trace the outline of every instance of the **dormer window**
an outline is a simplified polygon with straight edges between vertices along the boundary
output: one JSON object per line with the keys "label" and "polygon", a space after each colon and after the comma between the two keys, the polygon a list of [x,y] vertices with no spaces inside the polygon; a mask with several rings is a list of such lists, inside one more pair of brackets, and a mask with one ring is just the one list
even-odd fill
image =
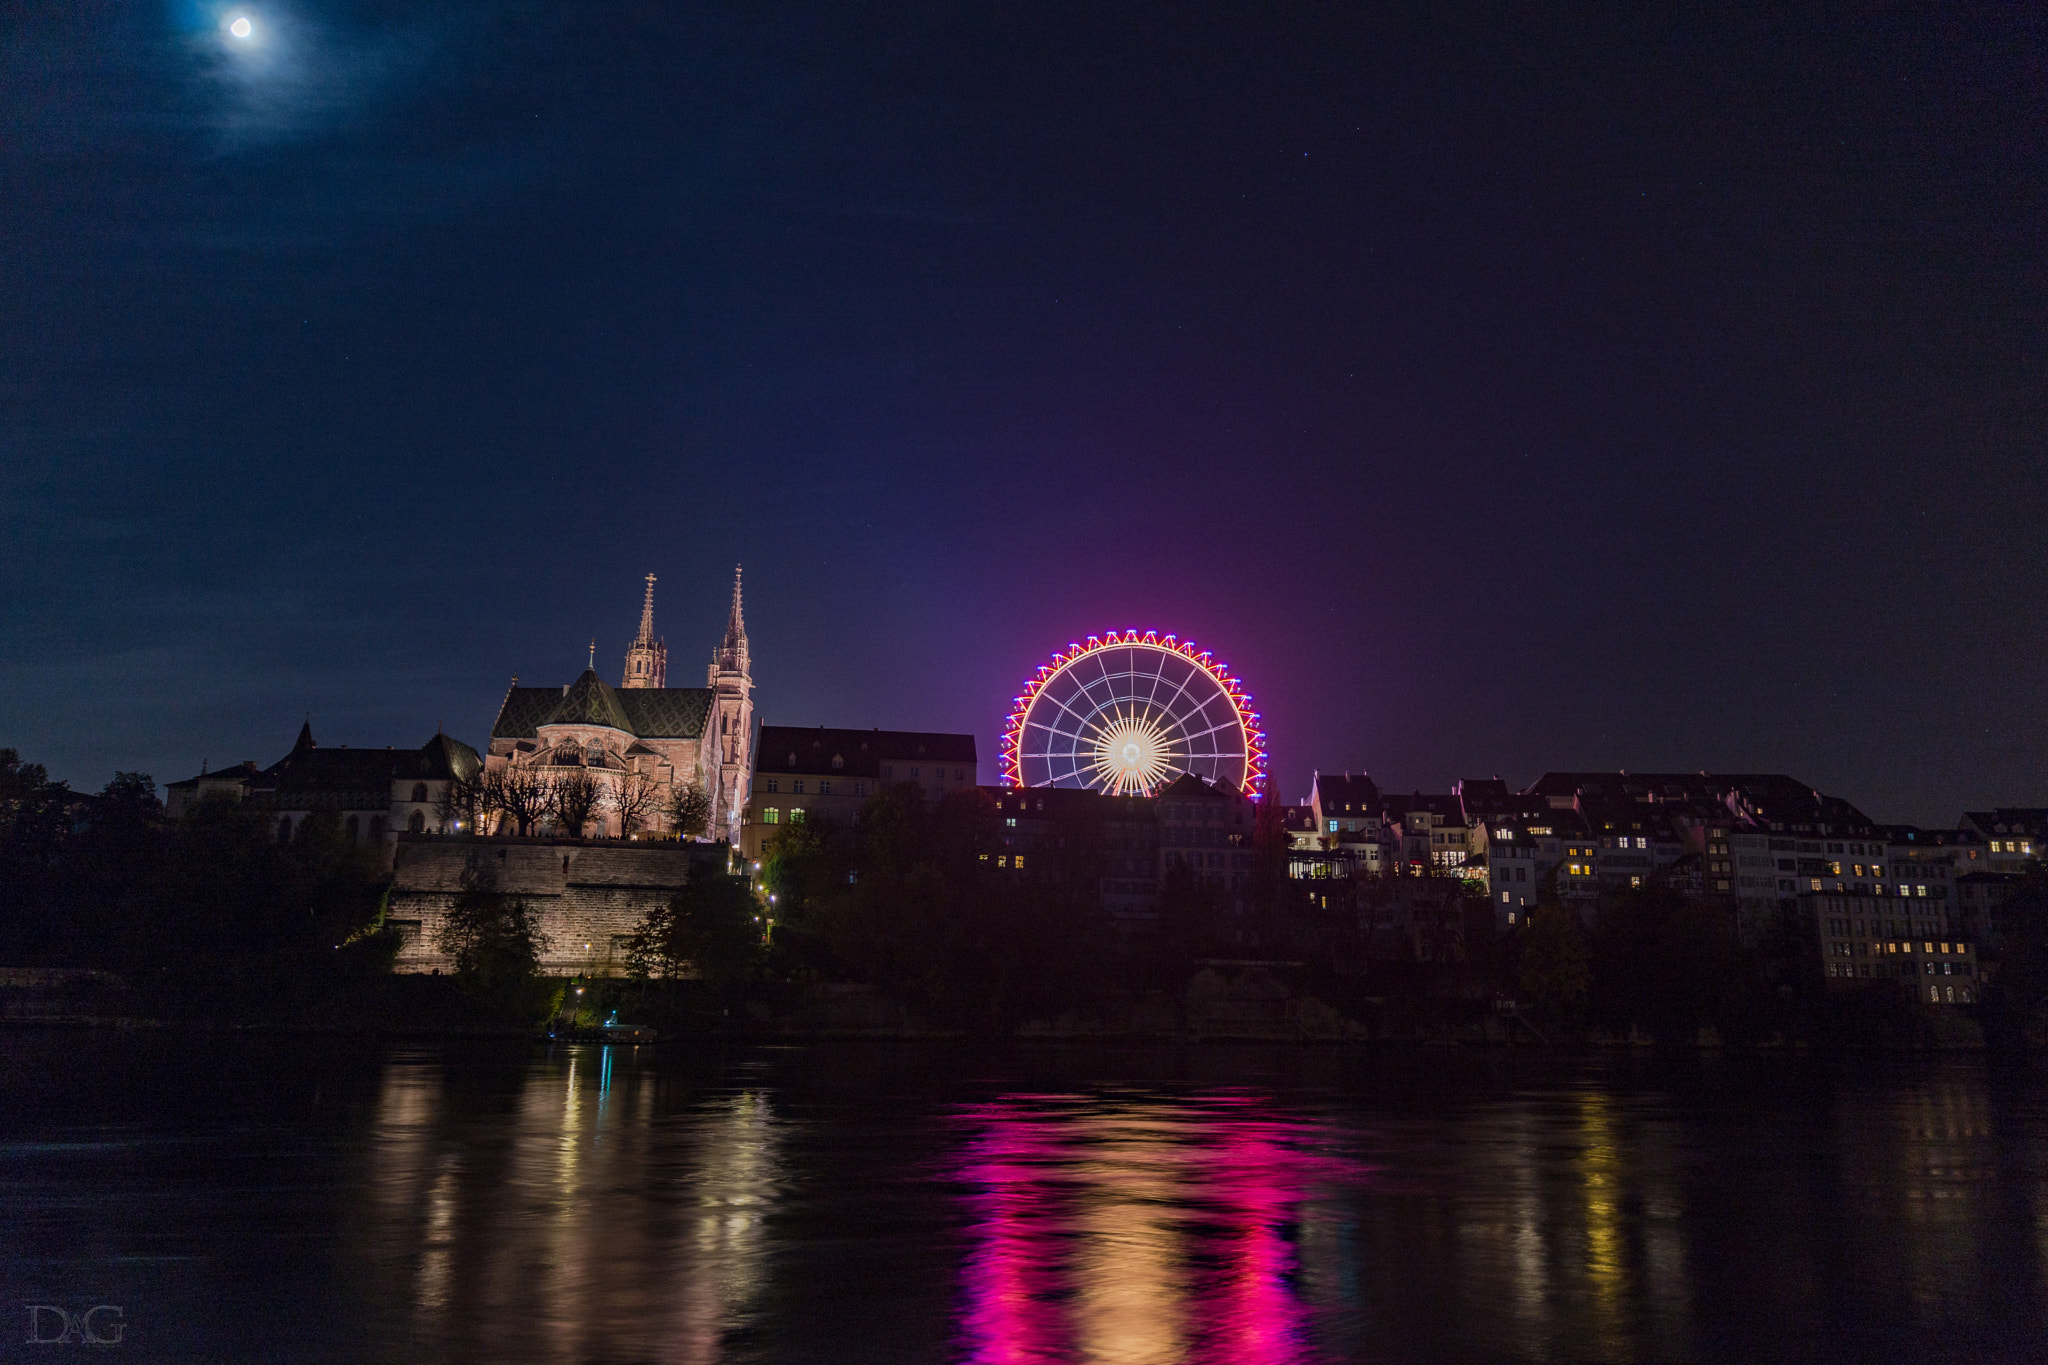
{"label": "dormer window", "polygon": [[843,769],[844,764],[843,755],[836,754],[832,757],[831,766],[835,771]]}

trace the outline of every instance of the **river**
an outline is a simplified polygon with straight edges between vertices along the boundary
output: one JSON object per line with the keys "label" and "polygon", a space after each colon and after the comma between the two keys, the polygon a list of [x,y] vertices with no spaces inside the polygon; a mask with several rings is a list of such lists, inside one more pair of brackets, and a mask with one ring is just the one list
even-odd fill
{"label": "river", "polygon": [[840,1044],[687,1053],[660,1047],[413,1046],[332,1039],[11,1031],[0,1041],[0,1347],[27,1360],[79,1359],[88,1334],[132,1361],[649,1362],[1305,1362],[1351,1360],[2039,1360],[2048,1337],[2048,1096],[2039,1067],[2003,1067],[1976,1056],[1658,1056],[1397,1048],[1196,1048],[978,1051],[964,1046]]}

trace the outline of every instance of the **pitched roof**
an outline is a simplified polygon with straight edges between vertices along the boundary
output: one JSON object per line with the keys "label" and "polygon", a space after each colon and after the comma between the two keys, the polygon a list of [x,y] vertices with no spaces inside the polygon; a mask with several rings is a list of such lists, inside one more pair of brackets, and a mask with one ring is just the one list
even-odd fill
{"label": "pitched roof", "polygon": [[707,688],[615,689],[587,668],[576,682],[565,688],[517,687],[509,688],[491,732],[492,739],[534,739],[542,725],[577,724],[605,726],[642,738],[700,738],[705,731],[713,693]]}
{"label": "pitched roof", "polygon": [[1426,812],[1440,819],[1463,824],[1465,820],[1463,803],[1458,796],[1450,794],[1426,794],[1417,792],[1406,796],[1393,795],[1385,798],[1385,808],[1389,817],[1399,819],[1410,813]]}
{"label": "pitched roof", "polygon": [[894,762],[973,765],[977,762],[973,735],[795,727],[762,725],[755,748],[757,773],[820,773],[877,778],[882,762]]}
{"label": "pitched roof", "polygon": [[1211,784],[1195,773],[1183,773],[1155,793],[1155,799],[1163,800],[1217,798],[1229,800],[1247,800],[1243,793],[1225,778]]}
{"label": "pitched roof", "polygon": [[2048,837],[2048,808],[2015,808],[2007,807],[1984,811],[1966,811],[1962,820],[1983,835],[2000,834],[2016,834],[2037,837]]}
{"label": "pitched roof", "polygon": [[1313,780],[1310,804],[1319,804],[1326,815],[1333,811],[1349,811],[1377,816],[1380,812],[1380,791],[1368,774],[1327,774],[1316,772]]}
{"label": "pitched roof", "polygon": [[544,723],[602,726],[630,732],[625,712],[617,700],[617,693],[591,669],[587,669],[564,693],[557,706]]}
{"label": "pitched roof", "polygon": [[626,717],[630,732],[641,738],[699,738],[706,732],[714,692],[708,688],[668,688],[664,689],[629,689],[616,692],[614,696]]}
{"label": "pitched roof", "polygon": [[1845,828],[1870,824],[1867,817],[1848,801],[1827,795],[1786,774],[1701,773],[1547,772],[1524,793],[1546,797],[1554,804],[1570,804],[1572,800],[1632,800],[1642,802],[1713,802],[1745,807],[1749,812],[1772,823],[1820,822]]}

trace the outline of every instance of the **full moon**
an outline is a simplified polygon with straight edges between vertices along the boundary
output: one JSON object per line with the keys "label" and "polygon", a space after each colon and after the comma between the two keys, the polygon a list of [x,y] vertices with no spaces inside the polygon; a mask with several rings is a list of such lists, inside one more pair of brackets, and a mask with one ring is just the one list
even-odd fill
{"label": "full moon", "polygon": [[250,19],[245,16],[237,16],[229,26],[229,31],[235,38],[244,39],[249,37],[254,29]]}

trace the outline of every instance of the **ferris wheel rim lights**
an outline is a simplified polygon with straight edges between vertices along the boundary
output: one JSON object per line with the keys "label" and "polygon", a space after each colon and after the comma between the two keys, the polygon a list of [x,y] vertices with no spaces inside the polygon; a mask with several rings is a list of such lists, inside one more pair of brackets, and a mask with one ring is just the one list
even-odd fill
{"label": "ferris wheel rim lights", "polygon": [[1207,673],[1217,684],[1233,706],[1245,738],[1246,795],[1263,798],[1267,774],[1265,735],[1259,725],[1261,714],[1251,708],[1252,697],[1226,665],[1216,660],[1212,652],[1199,649],[1192,640],[1181,640],[1176,634],[1129,629],[1085,636],[1084,642],[1072,643],[1036,669],[1014,701],[1003,735],[1002,775],[1005,786],[1023,788],[1021,750],[1025,715],[1043,687],[1066,667],[1087,656],[1108,649],[1136,647],[1153,649],[1182,657]]}

